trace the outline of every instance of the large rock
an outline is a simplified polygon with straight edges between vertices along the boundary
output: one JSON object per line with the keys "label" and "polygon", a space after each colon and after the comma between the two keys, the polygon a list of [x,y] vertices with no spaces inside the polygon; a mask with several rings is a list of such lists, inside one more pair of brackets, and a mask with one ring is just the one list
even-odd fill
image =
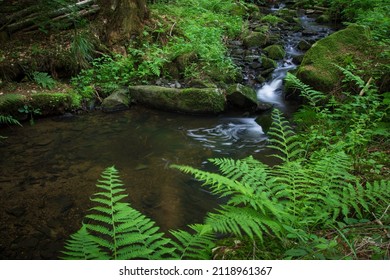
{"label": "large rock", "polygon": [[226,89],[226,96],[228,103],[236,107],[244,109],[251,109],[257,108],[258,105],[256,91],[252,88],[248,87],[241,84],[233,84]]}
{"label": "large rock", "polygon": [[270,58],[275,60],[279,60],[283,59],[286,54],[285,50],[284,49],[281,45],[271,45],[263,49],[263,50],[267,55]]}
{"label": "large rock", "polygon": [[102,103],[102,110],[105,112],[112,112],[124,110],[128,109],[130,106],[131,100],[129,94],[129,90],[126,88],[122,88],[124,89],[119,89],[114,91],[111,95],[104,99]]}
{"label": "large rock", "polygon": [[[340,72],[334,65],[345,66],[345,61],[352,59],[357,65],[364,65],[364,63],[371,63],[372,67],[366,67],[367,73],[376,71],[380,64],[389,63],[384,61],[379,57],[380,53],[379,46],[374,45],[371,40],[369,30],[363,26],[355,25],[350,25],[347,28],[334,33],[325,38],[318,41],[307,51],[297,72],[297,76],[301,81],[317,90],[324,92],[330,92],[340,85]],[[382,76],[380,80],[386,80],[386,76]],[[374,64],[379,63],[378,66]]]}
{"label": "large rock", "polygon": [[0,115],[11,115],[15,117],[20,120],[25,120],[28,114],[19,112],[19,109],[25,106],[28,106],[29,110],[39,109],[39,115],[42,116],[56,115],[60,115],[64,113],[72,108],[72,96],[68,94],[64,93],[36,93],[26,96],[19,94],[7,94],[0,96]]}
{"label": "large rock", "polygon": [[157,86],[150,86],[147,85],[143,86],[130,86],[129,89],[130,95],[138,102],[147,106],[163,110],[194,114],[215,114],[224,111],[226,105],[226,101],[225,97],[219,89],[215,88],[189,88],[183,89],[169,88]]}
{"label": "large rock", "polygon": [[275,69],[277,67],[277,63],[273,60],[264,55],[261,56],[261,61],[263,69]]}
{"label": "large rock", "polygon": [[267,44],[268,40],[268,36],[267,34],[262,32],[253,31],[243,38],[243,42],[246,47],[248,48],[257,47],[261,47]]}

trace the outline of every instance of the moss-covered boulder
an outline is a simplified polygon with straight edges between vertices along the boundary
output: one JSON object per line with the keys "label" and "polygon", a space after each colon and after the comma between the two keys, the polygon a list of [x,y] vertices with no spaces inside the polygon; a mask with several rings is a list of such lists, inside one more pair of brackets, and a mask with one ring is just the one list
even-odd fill
{"label": "moss-covered boulder", "polygon": [[297,72],[297,77],[303,82],[311,86],[315,89],[325,92],[330,92],[340,84],[340,72],[334,65],[346,66],[346,61],[353,61],[358,65],[366,65],[373,64],[364,70],[368,73],[379,67],[374,65],[378,62],[383,64],[383,59],[379,59],[380,52],[377,45],[372,42],[368,28],[357,25],[350,25],[349,27],[334,33],[327,37],[318,41],[307,51]]}
{"label": "moss-covered boulder", "polygon": [[267,44],[268,42],[268,34],[263,32],[253,31],[249,32],[246,36],[244,36],[243,40],[244,46],[248,48],[257,47],[261,47]]}
{"label": "moss-covered boulder", "polygon": [[275,69],[277,67],[277,63],[272,59],[271,59],[264,55],[262,55],[261,58],[262,68],[267,69],[265,70],[271,69]]}
{"label": "moss-covered boulder", "polygon": [[281,45],[271,45],[263,49],[264,53],[266,53],[268,57],[272,59],[277,60],[283,59],[286,54],[286,53],[284,49]]}
{"label": "moss-covered boulder", "polygon": [[17,94],[9,94],[5,95],[0,98],[0,114],[7,115],[11,115],[16,117],[20,119],[24,119],[20,116],[23,115],[19,111],[24,105],[28,105],[32,109],[39,109],[41,116],[55,115],[62,114],[71,109],[72,105],[72,99],[70,95],[65,93],[36,93],[28,96]]}
{"label": "moss-covered boulder", "polygon": [[112,93],[112,94],[103,100],[102,105],[102,110],[107,113],[124,110],[128,109],[130,106],[131,101],[128,88],[124,88],[116,90]]}
{"label": "moss-covered boulder", "polygon": [[194,114],[214,114],[219,113],[225,110],[226,102],[225,96],[223,94],[218,88],[189,88],[183,89],[169,88],[157,86],[150,86],[146,85],[144,86],[130,86],[129,89],[130,96],[135,99],[136,102],[153,108],[170,111]]}
{"label": "moss-covered boulder", "polygon": [[257,96],[255,91],[253,88],[239,84],[234,84],[229,86],[226,90],[226,98],[228,102],[228,104],[232,105],[234,107],[245,109],[253,109],[257,108],[258,103],[257,100]]}

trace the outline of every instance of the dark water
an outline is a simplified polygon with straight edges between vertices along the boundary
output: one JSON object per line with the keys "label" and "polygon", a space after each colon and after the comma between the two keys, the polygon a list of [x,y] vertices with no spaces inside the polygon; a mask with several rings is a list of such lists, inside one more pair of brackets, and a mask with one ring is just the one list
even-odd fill
{"label": "dark water", "polygon": [[[79,228],[83,217],[91,206],[89,197],[97,191],[95,184],[101,173],[106,167],[115,165],[118,170],[129,194],[128,200],[134,207],[155,220],[163,230],[180,228],[190,223],[202,222],[206,212],[217,207],[217,199],[211,195],[190,177],[168,167],[172,163],[189,165],[204,169],[210,168],[207,159],[213,157],[227,157],[240,158],[250,155],[263,156],[266,137],[262,127],[255,121],[255,117],[222,116],[216,117],[196,117],[156,111],[134,106],[131,110],[113,114],[96,113],[68,118],[39,119],[33,127],[25,124],[23,128],[15,127],[0,130],[0,134],[9,138],[0,146],[0,187],[1,237],[0,252],[3,259],[46,259],[55,258],[68,236]],[[258,118],[268,119],[269,115]]]}

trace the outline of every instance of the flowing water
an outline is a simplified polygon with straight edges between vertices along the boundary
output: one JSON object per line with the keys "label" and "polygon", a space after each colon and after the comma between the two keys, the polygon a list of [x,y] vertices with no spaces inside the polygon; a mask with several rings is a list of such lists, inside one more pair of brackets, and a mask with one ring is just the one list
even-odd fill
{"label": "flowing water", "polygon": [[[0,145],[0,214],[0,254],[2,259],[54,259],[58,257],[58,252],[63,249],[64,241],[81,226],[82,219],[92,205],[89,199],[91,195],[97,191],[95,184],[101,173],[106,167],[114,165],[119,171],[129,196],[127,200],[132,206],[153,219],[164,230],[181,228],[190,223],[202,222],[206,212],[218,207],[218,200],[197,182],[189,177],[169,168],[170,163],[184,164],[207,170],[213,168],[207,162],[207,158],[218,157],[242,158],[251,155],[261,160],[272,164],[265,148],[267,139],[266,132],[270,124],[269,113],[256,116],[244,117],[231,114],[214,117],[195,117],[151,110],[139,107],[134,107],[128,111],[111,114],[95,113],[71,117],[61,117],[38,120],[35,126],[25,124],[23,128],[15,127],[0,130],[0,135],[7,136],[7,140]],[[286,58],[280,61],[271,79],[257,90],[259,100],[271,103],[288,114],[295,108],[284,101],[282,80],[288,71],[297,66],[292,63],[293,56],[302,54],[295,48],[301,34],[286,35]],[[306,18],[302,18],[306,28],[312,28],[313,24]]]}

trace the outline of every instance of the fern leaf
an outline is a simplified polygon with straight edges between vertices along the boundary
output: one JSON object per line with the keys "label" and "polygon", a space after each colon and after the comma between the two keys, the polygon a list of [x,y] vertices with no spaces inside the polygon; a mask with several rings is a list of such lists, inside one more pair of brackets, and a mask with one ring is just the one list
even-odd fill
{"label": "fern leaf", "polygon": [[107,259],[110,257],[106,253],[101,251],[99,244],[95,243],[94,241],[88,233],[86,225],[83,224],[79,231],[73,234],[70,238],[66,243],[65,248],[68,251],[61,252],[65,255],[61,259],[70,260],[78,260],[83,259],[87,260],[100,259]]}
{"label": "fern leaf", "polygon": [[147,218],[128,204],[120,201],[127,196],[121,193],[123,185],[119,177],[118,171],[113,167],[108,167],[102,174],[102,179],[98,181],[97,187],[104,191],[96,193],[91,200],[98,205],[90,209],[94,212],[86,216],[88,223],[84,225],[77,235],[71,238],[69,245],[65,254],[76,259],[86,256],[90,259],[160,259],[163,257],[171,258],[174,250],[170,244],[171,240],[163,237],[163,234],[159,232],[159,228],[155,226],[154,222]]}
{"label": "fern leaf", "polygon": [[288,122],[284,118],[279,110],[273,109],[272,116],[273,122],[269,130],[268,134],[270,138],[268,147],[280,151],[281,155],[276,154],[272,156],[279,158],[285,162],[293,160],[299,158],[299,157],[303,151],[297,137],[293,132]]}
{"label": "fern leaf", "polygon": [[17,125],[22,126],[18,120],[17,120],[11,116],[5,116],[0,114],[0,124],[4,124]]}
{"label": "fern leaf", "polygon": [[195,260],[206,259],[210,259],[211,256],[212,248],[216,246],[214,242],[215,238],[210,227],[207,225],[194,224],[189,227],[194,231],[194,234],[189,234],[191,233],[181,230],[173,231],[169,232],[175,237],[177,241],[173,241],[172,243],[176,249],[175,253],[178,259],[190,259]]}
{"label": "fern leaf", "polygon": [[308,100],[311,107],[319,111],[319,106],[318,108],[319,103],[326,99],[326,95],[323,93],[319,91],[317,91],[313,89],[309,86],[300,81],[296,76],[290,73],[287,73],[285,80],[294,88],[299,90],[300,91],[300,95]]}
{"label": "fern leaf", "polygon": [[263,233],[272,233],[280,237],[281,226],[275,221],[271,219],[261,215],[256,211],[249,207],[241,208],[229,206],[223,206],[221,210],[217,213],[213,213],[209,214],[205,222],[210,225],[215,231],[225,233],[232,233],[238,236],[242,236],[243,233],[247,234],[250,238],[254,238],[255,235],[263,242]]}

